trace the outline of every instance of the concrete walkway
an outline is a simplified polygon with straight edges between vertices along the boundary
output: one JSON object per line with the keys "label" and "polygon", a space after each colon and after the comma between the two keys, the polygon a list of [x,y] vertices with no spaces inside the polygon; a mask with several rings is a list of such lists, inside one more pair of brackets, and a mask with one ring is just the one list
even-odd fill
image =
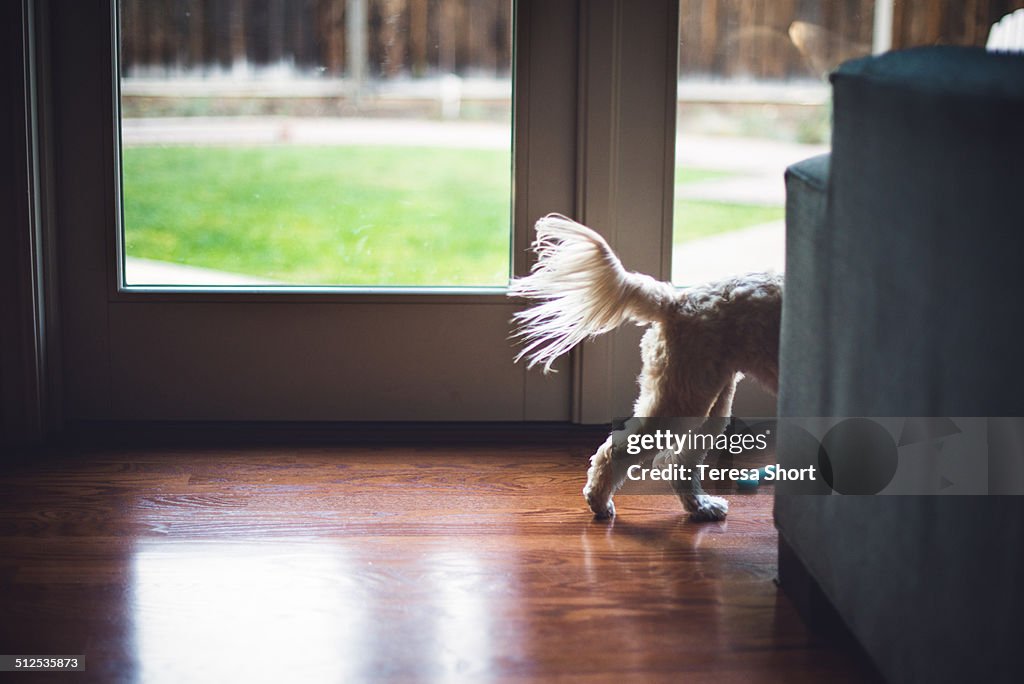
{"label": "concrete walkway", "polygon": [[132,257],[127,257],[125,261],[125,277],[127,286],[173,285],[194,286],[235,286],[280,285],[281,282],[252,276],[155,260]]}
{"label": "concrete walkway", "polygon": [[780,273],[785,271],[785,221],[778,221],[717,235],[675,246],[673,250],[672,282],[678,285],[698,284],[737,274],[760,271],[774,271]]}
{"label": "concrete walkway", "polygon": [[294,144],[303,145],[373,145],[489,149],[509,149],[512,134],[508,126],[483,122],[454,122],[423,120],[346,118],[258,117],[175,117],[127,119],[122,120],[122,144],[126,146],[149,145],[205,145],[220,146]]}

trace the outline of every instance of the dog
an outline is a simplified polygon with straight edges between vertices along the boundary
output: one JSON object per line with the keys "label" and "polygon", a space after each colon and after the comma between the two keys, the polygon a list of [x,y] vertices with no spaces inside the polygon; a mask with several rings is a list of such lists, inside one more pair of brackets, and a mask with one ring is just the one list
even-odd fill
{"label": "dog", "polygon": [[[744,375],[752,377],[774,395],[778,387],[779,338],[783,287],[782,276],[772,273],[755,273],[681,290],[648,275],[627,271],[604,239],[593,230],[562,215],[552,213],[536,222],[536,238],[532,246],[538,258],[529,275],[512,281],[508,295],[540,302],[514,315],[515,335],[524,345],[515,360],[528,359],[528,368],[539,364],[549,373],[554,360],[586,339],[611,331],[628,320],[649,325],[640,342],[643,366],[638,382],[640,389],[633,415],[643,418],[672,417],[702,418],[715,422],[715,430],[723,429],[730,416],[737,383]],[[615,516],[613,496],[638,458],[627,453],[622,440],[610,435],[592,456],[583,495],[597,519]],[[722,521],[728,513],[728,501],[705,493],[698,478],[672,483],[692,521]],[[707,450],[689,450],[679,457],[690,471],[706,457]]]}

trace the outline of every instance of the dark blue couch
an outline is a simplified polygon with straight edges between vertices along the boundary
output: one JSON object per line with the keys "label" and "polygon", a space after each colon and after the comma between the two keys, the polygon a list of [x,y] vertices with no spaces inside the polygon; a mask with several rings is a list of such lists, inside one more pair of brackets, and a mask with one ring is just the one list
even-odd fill
{"label": "dark blue couch", "polygon": [[[995,55],[976,49],[932,46],[844,63],[833,75],[834,127],[832,154],[796,164],[787,171],[787,265],[781,348],[779,416],[1024,416],[1024,82],[1024,56]],[[827,616],[852,635],[890,682],[1020,681],[1019,635],[1024,604],[1024,496],[802,496],[778,494],[774,513],[780,536],[780,581],[813,620]],[[977,453],[979,465],[987,468],[991,492],[1024,492],[1021,421],[990,421],[989,453]],[[780,454],[793,446],[780,434]]]}

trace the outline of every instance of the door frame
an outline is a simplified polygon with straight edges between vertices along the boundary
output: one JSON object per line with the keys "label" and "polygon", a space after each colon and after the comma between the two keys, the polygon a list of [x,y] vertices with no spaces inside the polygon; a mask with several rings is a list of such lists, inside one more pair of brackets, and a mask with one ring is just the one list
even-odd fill
{"label": "door frame", "polygon": [[[37,36],[31,73],[44,86],[27,99],[38,110],[33,123],[40,132],[41,196],[47,206],[27,222],[43,243],[43,272],[32,297],[45,290],[46,322],[35,337],[60,338],[63,354],[49,348],[50,364],[38,389],[61,406],[58,425],[98,421],[183,420],[469,420],[605,422],[628,411],[635,391],[637,330],[627,328],[580,347],[553,376],[512,366],[506,323],[520,304],[507,299],[500,288],[451,291],[376,291],[330,288],[292,292],[167,290],[142,292],[121,290],[114,226],[118,220],[112,0],[81,0],[51,12],[49,0],[21,0]],[[589,222],[619,250],[627,267],[665,278],[670,274],[678,1],[591,0],[517,0],[515,14],[513,273],[520,276],[529,269],[530,224],[538,217],[555,210]],[[345,354],[355,357],[332,373],[318,372],[309,355],[333,353],[324,340],[347,326]],[[370,370],[395,362],[399,374],[427,372],[424,379],[391,386]],[[446,358],[408,352],[399,342],[419,336],[446,347]],[[213,394],[194,384],[212,372],[227,372],[233,381],[231,393]],[[317,322],[306,332],[324,344],[296,345],[292,327]],[[385,326],[374,340],[359,339],[359,326]],[[253,329],[273,328],[272,340],[254,344]],[[433,329],[438,318],[461,328],[452,335]],[[490,360],[475,368],[465,360],[482,351]],[[182,341],[166,342],[169,333],[194,329]],[[229,344],[207,358],[203,345]],[[148,355],[146,345],[163,344],[161,356]],[[196,370],[179,361],[200,358]],[[468,380],[444,383],[463,371]],[[485,335],[476,326],[482,319],[490,329]],[[126,388],[141,373],[138,389]]]}

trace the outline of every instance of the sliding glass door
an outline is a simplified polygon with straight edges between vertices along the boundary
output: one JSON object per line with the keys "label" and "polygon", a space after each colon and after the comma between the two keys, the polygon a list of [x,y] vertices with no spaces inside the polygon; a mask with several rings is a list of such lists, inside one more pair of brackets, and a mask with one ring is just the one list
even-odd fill
{"label": "sliding glass door", "polygon": [[264,0],[86,0],[68,4],[37,3],[38,29],[45,34],[39,67],[53,115],[44,146],[52,163],[60,279],[64,399],[69,420],[351,420],[606,421],[631,399],[636,356],[632,331],[584,348],[548,377],[515,365],[508,321],[519,305],[504,296],[509,277],[528,271],[532,222],[553,210],[588,221],[622,247],[628,266],[668,277],[674,118],[675,2],[332,0],[298,3]]}

